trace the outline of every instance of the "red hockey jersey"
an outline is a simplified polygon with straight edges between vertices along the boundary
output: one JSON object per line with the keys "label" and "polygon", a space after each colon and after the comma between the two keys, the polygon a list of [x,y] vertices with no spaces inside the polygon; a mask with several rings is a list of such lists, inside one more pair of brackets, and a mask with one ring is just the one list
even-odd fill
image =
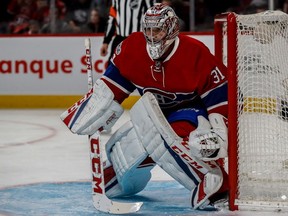
{"label": "red hockey jersey", "polygon": [[178,109],[192,107],[196,104],[206,108],[208,113],[215,112],[220,113],[227,117],[227,90],[226,67],[221,63],[216,61],[215,57],[211,54],[208,48],[201,42],[187,35],[180,35],[176,38],[174,48],[164,61],[155,61],[150,57],[146,41],[142,32],[137,32],[132,34],[118,46],[114,53],[112,60],[112,64],[108,67],[102,78],[114,92],[116,101],[122,102],[136,87],[141,95],[148,91],[153,93],[157,99],[163,111],[174,111]]}

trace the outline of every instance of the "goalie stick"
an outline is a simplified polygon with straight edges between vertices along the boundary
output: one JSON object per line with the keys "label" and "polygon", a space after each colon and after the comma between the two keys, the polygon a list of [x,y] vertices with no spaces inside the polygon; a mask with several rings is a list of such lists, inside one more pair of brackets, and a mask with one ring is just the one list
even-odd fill
{"label": "goalie stick", "polygon": [[[105,193],[104,174],[104,170],[103,151],[100,140],[100,131],[97,132],[90,136],[89,135],[90,151],[91,149],[90,155],[92,171],[92,192],[93,204],[95,208],[99,211],[114,214],[125,214],[134,213],[138,211],[141,207],[143,203],[141,202],[120,202],[114,201],[108,198]],[[86,38],[85,41],[86,65],[87,70],[88,82],[88,89],[90,90],[93,86],[92,62],[91,53],[91,45],[90,38]]]}

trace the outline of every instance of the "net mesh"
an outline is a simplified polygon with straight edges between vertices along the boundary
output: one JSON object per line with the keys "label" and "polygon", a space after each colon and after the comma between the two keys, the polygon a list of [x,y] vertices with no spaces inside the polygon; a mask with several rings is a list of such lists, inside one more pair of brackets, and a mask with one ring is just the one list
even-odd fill
{"label": "net mesh", "polygon": [[[238,195],[238,200],[246,202],[253,201],[265,202],[288,206],[288,15],[279,11],[267,11],[262,13],[250,15],[236,15],[237,31],[237,60],[238,118]],[[224,38],[227,36],[226,25],[224,28]]]}

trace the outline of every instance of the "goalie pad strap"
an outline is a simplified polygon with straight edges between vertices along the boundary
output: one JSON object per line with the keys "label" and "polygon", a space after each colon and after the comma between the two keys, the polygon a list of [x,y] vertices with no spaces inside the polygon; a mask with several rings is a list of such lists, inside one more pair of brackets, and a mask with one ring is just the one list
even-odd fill
{"label": "goalie pad strap", "polygon": [[122,114],[124,110],[121,105],[114,101],[114,94],[109,88],[102,80],[98,79],[95,83],[93,87],[84,97],[63,113],[60,117],[62,120],[73,133],[84,135],[90,135],[94,134],[97,130],[108,130],[112,127]]}
{"label": "goalie pad strap", "polygon": [[197,158],[191,156],[188,145],[183,145],[183,141],[173,130],[167,121],[162,112],[155,97],[151,93],[147,92],[140,98],[130,111],[131,119],[138,137],[141,141],[144,147],[154,161],[176,180],[189,190],[192,190],[201,180],[208,171],[214,168],[213,164],[205,163]]}

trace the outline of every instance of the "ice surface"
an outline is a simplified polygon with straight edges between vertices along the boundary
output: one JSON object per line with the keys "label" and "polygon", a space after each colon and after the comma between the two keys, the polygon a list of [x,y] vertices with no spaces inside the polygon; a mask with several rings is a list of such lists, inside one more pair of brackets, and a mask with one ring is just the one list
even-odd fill
{"label": "ice surface", "polygon": [[[59,115],[65,110],[38,110],[0,110],[0,215],[11,216],[25,215],[29,216],[50,215],[68,216],[79,215],[102,215],[92,207],[90,176],[89,147],[86,136],[73,135],[60,120]],[[250,212],[237,212],[222,211],[218,212],[200,211],[194,211],[190,209],[189,202],[190,196],[189,192],[176,182],[158,167],[155,167],[152,171],[152,180],[148,185],[146,189],[132,199],[139,201],[143,201],[144,205],[140,211],[134,215],[198,215],[241,216],[260,215],[262,216],[285,215],[280,213]],[[123,116],[116,124],[112,130],[112,133],[129,118],[126,111]],[[104,142],[109,138],[110,133],[102,136]]]}

